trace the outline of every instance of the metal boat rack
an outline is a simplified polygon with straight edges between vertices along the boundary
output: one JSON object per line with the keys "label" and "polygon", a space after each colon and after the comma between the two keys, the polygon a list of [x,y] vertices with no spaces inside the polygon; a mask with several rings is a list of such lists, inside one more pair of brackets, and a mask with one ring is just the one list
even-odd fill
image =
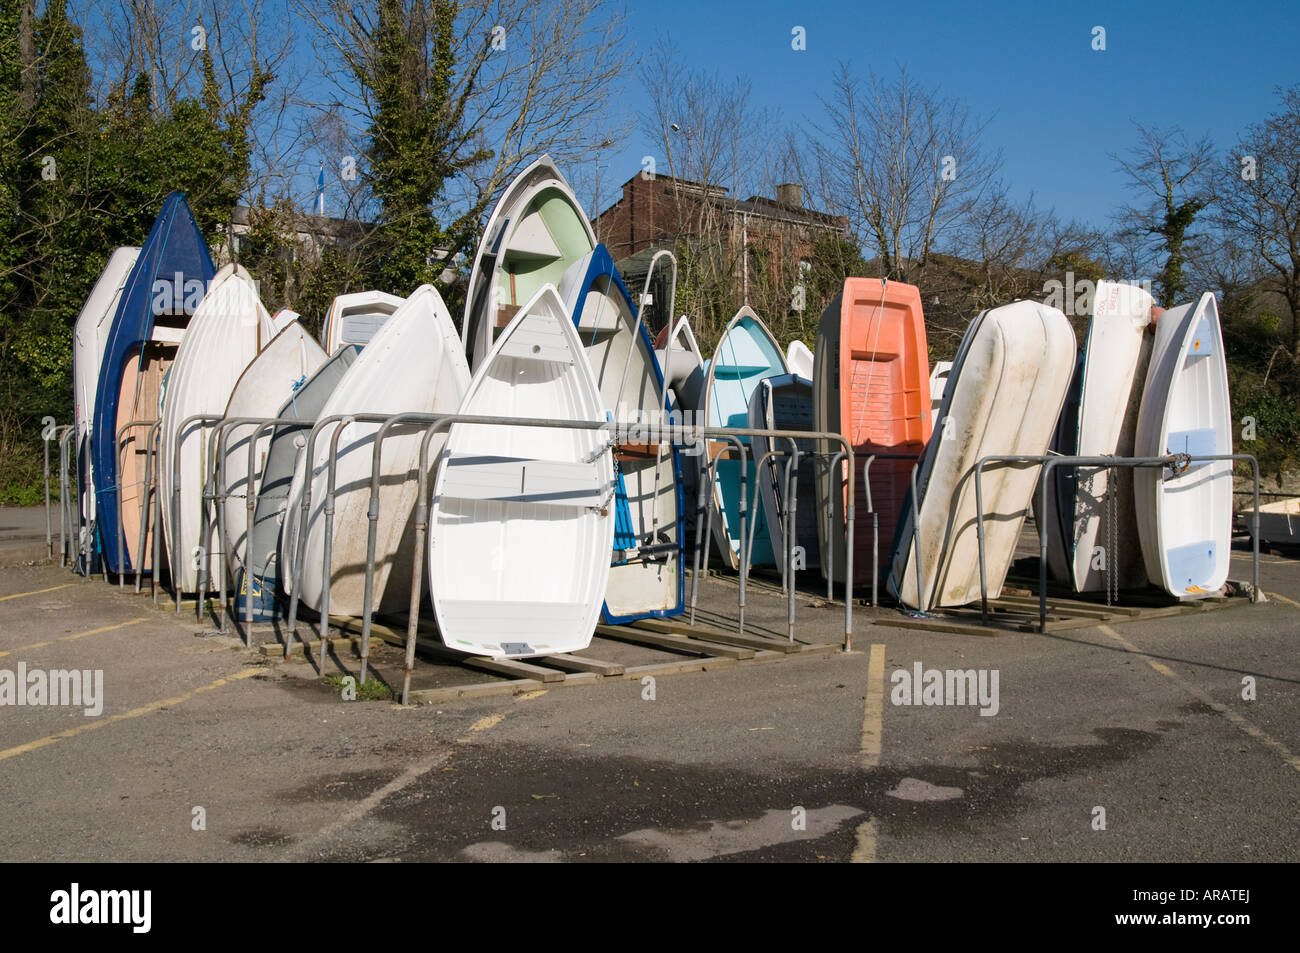
{"label": "metal boat rack", "polygon": [[[1040,518],[1037,522],[1039,549],[1037,608],[1037,632],[1048,632],[1048,520],[1041,515],[1046,513],[1052,472],[1055,468],[1116,470],[1121,469],[1178,467],[1184,469],[1191,464],[1221,461],[1248,461],[1252,469],[1254,504],[1252,527],[1258,527],[1260,484],[1259,465],[1252,454],[1228,454],[1206,455],[1171,454],[1152,457],[1074,456],[1050,454],[1041,456],[1019,455],[992,455],[981,458],[967,476],[975,481],[976,523],[980,577],[980,626],[991,627],[986,561],[982,476],[987,466],[1041,467],[1036,488]],[[1259,584],[1259,545],[1257,532],[1253,539],[1252,573],[1249,597],[1252,603],[1267,601]],[[1110,608],[1110,590],[1106,607],[1070,606],[1095,624],[1101,608]],[[928,592],[918,584],[922,613],[929,611]],[[950,514],[945,534],[945,548],[952,531],[955,514]],[[907,627],[926,627],[922,621]],[[945,628],[940,622],[935,628]]]}

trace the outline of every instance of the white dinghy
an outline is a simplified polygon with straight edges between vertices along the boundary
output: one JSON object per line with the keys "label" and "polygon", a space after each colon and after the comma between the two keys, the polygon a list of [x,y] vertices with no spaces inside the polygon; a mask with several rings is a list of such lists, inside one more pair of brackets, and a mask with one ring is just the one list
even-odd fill
{"label": "white dinghy", "polygon": [[[184,434],[177,434],[182,423],[198,415],[219,419],[224,415],[236,382],[258,353],[274,336],[270,315],[259,298],[252,278],[242,266],[231,264],[220,269],[194,314],[167,377],[161,423],[159,496],[174,585],[184,592],[196,591],[201,568],[206,564],[206,579],[212,581],[224,570],[214,520],[205,520],[203,495],[208,449],[216,420],[188,423]],[[180,478],[179,497],[175,493],[177,472]],[[175,469],[179,448],[179,471]]]}
{"label": "white dinghy", "polygon": [[[451,427],[435,483],[430,520],[429,583],[442,641],[450,648],[473,654],[520,657],[573,652],[588,647],[605,597],[614,532],[614,479],[610,435],[607,431],[458,424]],[[546,285],[524,304],[499,338],[474,377],[461,410],[466,414],[599,422],[606,419],[596,380],[567,308],[554,287]]]}
{"label": "white dinghy", "polygon": [[81,518],[86,527],[93,523],[96,512],[96,498],[90,466],[91,455],[88,442],[93,428],[95,398],[100,369],[107,338],[119,305],[122,293],[140,252],[140,247],[118,247],[113,253],[83,306],[75,324],[73,349],[75,442],[81,498]]}
{"label": "white dinghy", "polygon": [[[920,501],[909,500],[896,539],[889,590],[905,606],[922,609],[965,605],[980,599],[980,585],[974,471],[976,462],[989,455],[1044,456],[1054,432],[1075,365],[1075,337],[1067,317],[1057,309],[1033,301],[1020,301],[981,313],[969,326],[954,362],[939,418],[953,423],[937,430],[927,446],[916,477]],[[1039,466],[987,465],[981,473],[988,597],[999,597],[1037,483]],[[919,525],[923,592],[918,589],[914,537]]]}
{"label": "white dinghy", "polygon": [[[1198,301],[1165,311],[1157,320],[1155,340],[1138,417],[1135,455],[1158,456],[1167,454],[1220,455],[1232,454],[1232,426],[1226,367],[1216,301],[1212,293],[1205,293]],[[1232,524],[1232,461],[1194,461],[1184,468],[1139,468],[1134,477],[1137,523],[1148,579],[1179,599],[1194,599],[1217,593],[1228,578]]]}
{"label": "white dinghy", "polygon": [[526,300],[547,283],[558,286],[567,268],[593,251],[597,244],[591,225],[573,191],[549,156],[543,156],[523,170],[504,190],[487,223],[470,275],[462,329],[464,350],[472,370],[476,371],[491,349],[492,342]]}
{"label": "white dinghy", "polygon": [[[296,391],[327,360],[325,351],[297,320],[292,320],[250,363],[236,384],[225,412],[226,419],[245,418],[274,418]],[[221,487],[225,496],[223,514],[228,568],[232,579],[238,578],[247,547],[248,497],[264,469],[273,429],[250,423],[226,428],[221,466]],[[249,468],[249,451],[254,432],[258,432],[251,474]]]}
{"label": "white dinghy", "polygon": [[[1145,375],[1154,340],[1151,317],[1154,302],[1147,290],[1128,284],[1100,280],[1096,288],[1086,347],[1079,408],[1077,453],[1081,456],[1133,456],[1141,395],[1141,380]],[[1140,543],[1133,531],[1135,520],[1132,469],[1118,469],[1114,488],[1110,486],[1109,470],[1080,469],[1075,487],[1070,560],[1073,586],[1079,592],[1101,590],[1108,581],[1107,572],[1116,573],[1116,588],[1137,588],[1147,584]]]}
{"label": "white dinghy", "polygon": [[786,362],[790,373],[811,382],[814,376],[815,359],[812,350],[800,340],[792,340],[786,349]]}
{"label": "white dinghy", "polygon": [[946,361],[937,361],[934,366],[930,376],[930,389],[932,426],[937,427],[940,408],[953,363]]}
{"label": "white dinghy", "polygon": [[322,330],[324,347],[327,354],[332,355],[346,345],[365,346],[403,303],[403,298],[377,290],[369,290],[341,295],[333,300],[327,313]]}
{"label": "white dinghy", "polygon": [[[370,340],[321,408],[317,420],[340,414],[395,415],[401,413],[448,414],[457,412],[471,379],[456,330],[439,293],[429,284],[417,289]],[[380,423],[351,423],[338,440],[331,556],[330,613],[356,616],[363,613],[373,447]],[[378,610],[407,609],[412,550],[410,518],[415,502],[422,430],[398,427],[389,430],[382,446],[379,507],[374,569],[374,608]],[[327,497],[330,444],[337,423],[320,429],[312,457],[310,507],[303,563],[298,565],[303,494],[307,484],[306,453],[300,454],[289,496],[281,545],[282,583],[288,593],[301,575],[300,602],[320,612],[326,583],[324,572],[324,509]],[[437,459],[440,440],[431,445],[431,460]]]}

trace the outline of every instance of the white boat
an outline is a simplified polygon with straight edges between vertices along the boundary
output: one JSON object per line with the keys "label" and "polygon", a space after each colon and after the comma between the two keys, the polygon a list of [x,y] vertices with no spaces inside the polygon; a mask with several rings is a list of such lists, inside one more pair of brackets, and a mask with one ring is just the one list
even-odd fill
{"label": "white boat", "polygon": [[572,190],[549,156],[544,156],[524,169],[505,189],[487,222],[469,279],[462,331],[464,349],[472,371],[477,369],[490,350],[495,337],[522,305],[547,283],[559,286],[566,269],[592,252],[597,243],[587,217]]}
{"label": "white boat", "polygon": [[368,290],[341,295],[333,299],[324,321],[322,332],[325,351],[330,356],[346,345],[365,346],[403,303],[403,298],[377,290]]}
{"label": "white boat", "polygon": [[[1130,284],[1102,281],[1097,284],[1085,352],[1079,408],[1077,454],[1081,456],[1132,456],[1144,378],[1154,341],[1151,313],[1154,302],[1148,291]],[[1110,486],[1108,469],[1080,469],[1075,484],[1070,538],[1070,578],[1077,592],[1102,590],[1108,581],[1107,572],[1115,572],[1117,588],[1139,588],[1147,584],[1140,543],[1134,531],[1135,521],[1132,469],[1118,469],[1114,488]],[[1109,516],[1114,509],[1113,533]]]}
{"label": "white boat", "polygon": [[91,470],[91,456],[88,443],[93,427],[95,397],[102,359],[109,332],[118,309],[123,290],[140,252],[140,247],[120,247],[115,249],[82,308],[75,325],[73,356],[74,380],[74,417],[76,430],[75,447],[78,464],[81,520],[86,527],[93,523],[96,513],[96,498]]}
{"label": "white boat", "polygon": [[[1261,505],[1259,509],[1259,536],[1261,543],[1291,547],[1300,546],[1300,498],[1290,498]],[[1254,532],[1251,519],[1253,509],[1246,517],[1248,531]]]}
{"label": "white boat", "polygon": [[[1155,340],[1140,407],[1134,453],[1139,456],[1158,456],[1167,454],[1210,455],[1232,454],[1232,426],[1226,367],[1216,301],[1212,293],[1205,293],[1198,301],[1165,311],[1157,320]],[[1137,522],[1148,579],[1177,598],[1192,599],[1214,594],[1224,586],[1229,568],[1232,512],[1232,461],[1201,461],[1182,468],[1139,468],[1134,479]]]}
{"label": "white boat", "polygon": [[[225,412],[226,420],[245,417],[269,419],[277,417],[281,408],[327,359],[325,351],[297,320],[293,320],[271,340],[248,366],[235,385]],[[238,579],[247,546],[248,496],[264,469],[273,428],[250,423],[226,428],[221,466],[221,484],[225,497],[223,513],[228,567],[233,579]],[[253,456],[253,470],[249,470],[249,445],[256,430],[259,434]]]}
{"label": "white boat", "polygon": [[786,360],[790,373],[809,381],[813,381],[815,360],[812,350],[800,340],[792,340],[788,346],[786,352]]}
{"label": "white boat", "polygon": [[[456,330],[438,291],[430,284],[417,289],[370,340],[321,408],[317,420],[340,414],[456,413],[471,380]],[[368,518],[374,442],[380,423],[351,423],[338,440],[331,556],[330,614],[360,616],[364,609],[364,583],[369,527]],[[380,611],[408,609],[413,540],[407,538],[417,491],[417,472],[422,430],[391,428],[382,445],[381,482],[374,568],[374,608]],[[300,455],[289,495],[281,546],[282,584],[290,593],[300,570],[302,583],[298,595],[302,603],[320,612],[326,583],[324,572],[324,519],[331,438],[338,425],[333,423],[318,431],[311,469],[310,517],[307,524],[304,562],[298,567],[303,494],[307,484],[306,453]],[[443,438],[432,441],[429,460],[436,460]]]}
{"label": "white boat", "polygon": [[[162,409],[159,493],[166,541],[168,545],[173,584],[186,593],[197,590],[199,572],[206,562],[208,582],[218,579],[216,573],[224,571],[214,520],[205,520],[203,495],[208,447],[216,421],[224,416],[233,390],[241,374],[274,335],[269,314],[260,300],[250,274],[241,266],[230,264],[219,270],[193,316],[168,374]],[[184,435],[177,432],[183,423],[200,414],[215,419],[187,424]],[[179,498],[174,494],[177,472],[180,477]]]}
{"label": "white boat", "polygon": [[930,377],[930,389],[932,426],[937,426],[939,413],[950,372],[953,364],[947,361],[939,361],[934,364]]}
{"label": "white boat", "polygon": [[[436,477],[430,518],[429,583],[441,638],[449,648],[478,655],[523,657],[579,651],[589,645],[605,596],[614,531],[614,476],[608,431],[456,424],[451,428]],[[604,404],[568,308],[554,287],[546,285],[521,307],[475,374],[461,410],[467,414],[600,422],[605,420]]]}
{"label": "white boat", "polygon": [[687,316],[683,315],[672,325],[661,330],[655,341],[655,354],[667,385],[672,392],[677,408],[693,410],[698,406],[704,383],[706,363]]}
{"label": "white boat", "polygon": [[[904,606],[922,609],[970,604],[980,598],[980,586],[974,472],[976,462],[989,455],[1045,455],[1066,396],[1075,363],[1076,347],[1072,327],[1062,311],[1036,302],[1020,301],[981,313],[968,328],[954,362],[939,419],[952,420],[952,427],[939,426],[926,448],[916,477],[920,504],[910,499],[897,535],[889,589]],[[1038,479],[1039,466],[985,466],[981,480],[984,516],[987,591],[991,599],[1000,595]],[[917,586],[914,535],[919,525],[923,591]]]}
{"label": "white boat", "polygon": [[297,312],[284,306],[272,315],[271,321],[274,332],[277,336],[291,324],[296,321],[300,321],[301,315]]}
{"label": "white boat", "polygon": [[[269,609],[268,602],[280,589],[278,554],[287,501],[294,475],[311,429],[323,406],[361,352],[360,345],[345,345],[329,357],[276,411],[275,417],[303,421],[301,426],[285,425],[277,428],[272,436],[260,476],[251,540],[252,588],[258,605]],[[244,589],[243,585],[237,582],[237,589]]]}
{"label": "white boat", "polygon": [[596,378],[604,406],[621,430],[614,453],[618,466],[618,490],[615,498],[616,528],[604,619],[612,625],[640,618],[673,616],[684,611],[685,599],[680,512],[680,458],[663,428],[667,407],[664,383],[649,335],[604,245],[599,246],[567,270],[558,289],[572,318]]}

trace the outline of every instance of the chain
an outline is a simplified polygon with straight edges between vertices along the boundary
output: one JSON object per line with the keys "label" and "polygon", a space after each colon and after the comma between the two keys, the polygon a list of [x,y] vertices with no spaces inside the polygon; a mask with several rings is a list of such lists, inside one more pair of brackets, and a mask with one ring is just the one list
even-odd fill
{"label": "chain", "polygon": [[1108,471],[1107,499],[1106,504],[1106,517],[1108,525],[1107,540],[1108,549],[1106,566],[1107,596],[1107,606],[1113,605],[1118,601],[1119,575],[1117,544],[1117,517],[1118,501],[1117,483],[1118,469],[1112,466]]}

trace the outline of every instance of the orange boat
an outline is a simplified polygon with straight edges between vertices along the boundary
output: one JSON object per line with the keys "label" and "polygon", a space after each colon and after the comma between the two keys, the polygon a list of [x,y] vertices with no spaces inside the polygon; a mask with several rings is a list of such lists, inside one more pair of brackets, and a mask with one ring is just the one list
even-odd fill
{"label": "orange boat", "polygon": [[[919,289],[913,285],[880,279],[850,278],[822,315],[815,342],[814,429],[844,434],[856,453],[855,496],[854,585],[870,584],[872,568],[872,507],[878,515],[880,570],[887,575],[895,533],[909,489],[911,469],[931,436],[928,350]],[[831,565],[836,582],[844,581],[846,557],[844,532],[846,488],[832,493],[832,474],[824,457],[817,468],[818,528],[823,576]],[[902,454],[908,459],[877,459],[870,467],[870,508],[861,470],[870,454]],[[824,514],[828,498],[834,505],[829,541]],[[847,465],[841,465],[834,476],[845,480]]]}

